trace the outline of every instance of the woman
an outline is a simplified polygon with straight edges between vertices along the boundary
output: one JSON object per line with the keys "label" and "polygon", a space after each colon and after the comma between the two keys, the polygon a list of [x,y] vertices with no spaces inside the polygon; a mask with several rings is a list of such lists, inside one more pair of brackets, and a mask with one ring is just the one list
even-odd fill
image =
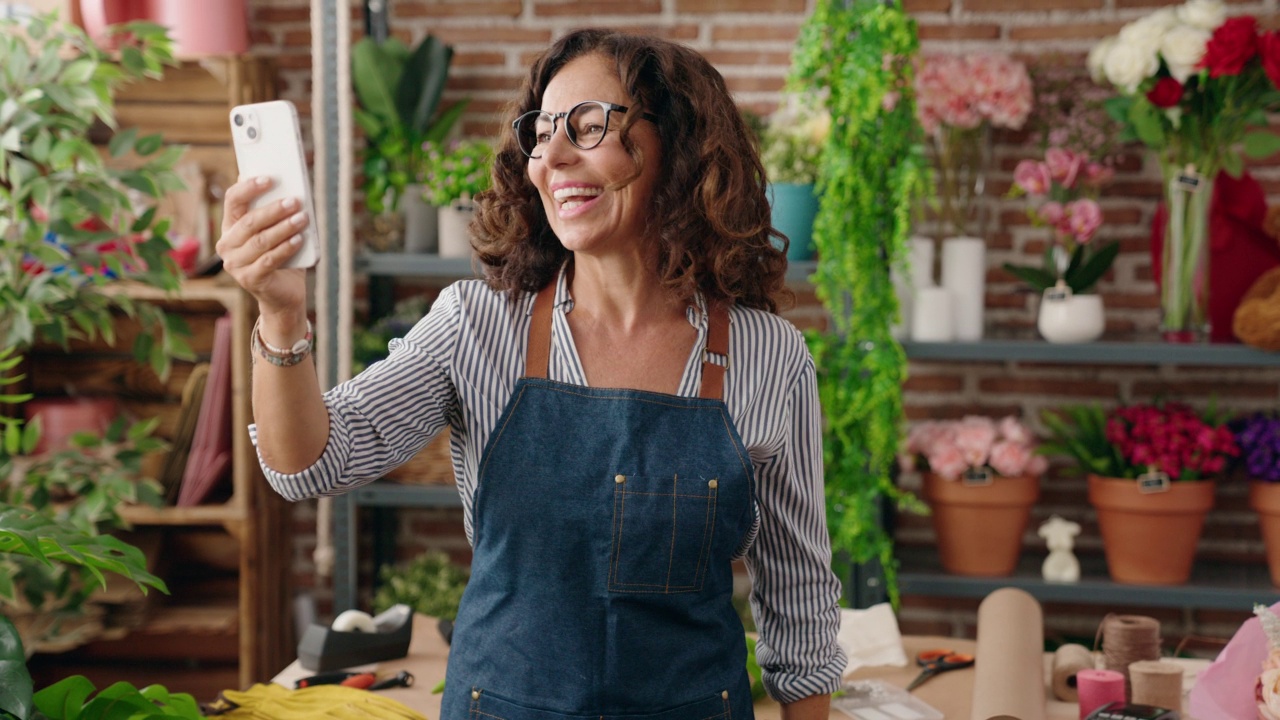
{"label": "woman", "polygon": [[254,377],[255,440],[271,485],[290,499],[343,492],[404,462],[448,423],[467,533],[474,549],[472,574],[454,630],[442,717],[489,716],[517,720],[623,715],[672,720],[752,716],[743,630],[731,603],[733,560],[744,556],[753,581],[752,603],[760,633],[757,652],[767,687],[789,718],[824,718],[846,661],[836,642],[839,584],[830,571],[822,492],[820,421],[813,364],[799,332],[772,313],[783,287],[784,254],[771,244],[762,167],[721,76],[699,54],[665,40],[586,29],[563,37],[531,69],[472,230],[487,279],[454,283],[384,361],[321,397],[302,336],[308,335],[302,271],[276,269],[291,254],[296,206],[245,211],[262,186],[246,180],[229,190],[220,251],[227,268],[261,303]]}

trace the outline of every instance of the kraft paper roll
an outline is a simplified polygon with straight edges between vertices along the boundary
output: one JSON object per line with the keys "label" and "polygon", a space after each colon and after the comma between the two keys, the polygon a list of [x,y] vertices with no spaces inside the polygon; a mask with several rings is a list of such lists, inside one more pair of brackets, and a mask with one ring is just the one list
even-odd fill
{"label": "kraft paper roll", "polygon": [[1129,667],[1129,677],[1132,690],[1132,702],[1136,704],[1145,704],[1181,712],[1183,671],[1180,666],[1169,662],[1145,660],[1132,663]]}
{"label": "kraft paper roll", "polygon": [[975,676],[973,688],[972,720],[987,720],[1000,716],[1011,716],[1024,720],[1045,720],[1046,698],[1043,670],[1043,617],[1040,605],[1030,594],[1016,588],[1003,588],[990,593],[978,608]]}
{"label": "kraft paper roll", "polygon": [[1094,660],[1091,650],[1079,644],[1065,644],[1056,650],[1053,657],[1052,670],[1052,690],[1056,699],[1068,702],[1077,702],[1079,698],[1077,686],[1077,673],[1082,670],[1094,668]]}
{"label": "kraft paper roll", "polygon": [[1109,703],[1125,701],[1125,678],[1120,672],[1102,669],[1087,669],[1077,672],[1077,683],[1079,695],[1079,719],[1083,720],[1093,711]]}

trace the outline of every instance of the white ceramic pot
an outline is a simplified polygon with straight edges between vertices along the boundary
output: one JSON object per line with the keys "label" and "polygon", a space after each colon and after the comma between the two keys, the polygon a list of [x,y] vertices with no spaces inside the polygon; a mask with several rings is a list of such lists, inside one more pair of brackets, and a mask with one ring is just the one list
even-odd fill
{"label": "white ceramic pot", "polygon": [[436,253],[438,246],[438,209],[426,202],[422,195],[423,185],[408,185],[400,202],[405,218],[405,253]]}
{"label": "white ceramic pot", "polygon": [[1044,339],[1052,343],[1082,343],[1095,341],[1103,334],[1105,327],[1104,307],[1100,296],[1092,294],[1071,294],[1064,298],[1054,298],[1049,289],[1041,300],[1037,322],[1037,328]]}
{"label": "white ceramic pot", "polygon": [[456,201],[448,206],[438,208],[439,240],[439,253],[441,257],[468,258],[472,255],[468,226],[474,214],[474,204],[469,201]]}

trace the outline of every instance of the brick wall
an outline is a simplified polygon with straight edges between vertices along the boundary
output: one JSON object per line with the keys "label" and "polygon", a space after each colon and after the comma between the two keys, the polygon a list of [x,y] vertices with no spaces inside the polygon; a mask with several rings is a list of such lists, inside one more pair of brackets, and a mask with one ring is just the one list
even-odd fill
{"label": "brick wall", "polygon": [[[430,31],[456,47],[446,101],[472,98],[463,129],[469,134],[494,134],[502,125],[502,111],[536,54],[565,31],[583,25],[607,25],[656,33],[700,49],[718,66],[742,106],[765,114],[777,105],[796,32],[813,3],[807,0],[390,0],[393,34],[414,42]],[[1041,409],[1083,401],[1142,400],[1164,395],[1204,405],[1213,400],[1243,410],[1274,408],[1280,398],[1280,371],[1167,367],[1064,366],[1040,363],[929,363],[913,363],[906,391],[908,418],[955,417],[971,411],[989,414],[1017,413],[1032,419]],[[909,0],[926,51],[1008,51],[1033,63],[1064,58],[1080,67],[1091,44],[1154,7],[1176,3],[1150,0]],[[1159,193],[1158,170],[1139,149],[1122,154],[1117,180],[1102,197],[1106,223],[1099,237],[1122,242],[1123,252],[1099,287],[1107,308],[1108,333],[1115,337],[1154,331],[1158,318],[1148,245],[1150,222]],[[1018,201],[997,199],[990,201],[997,228],[988,234],[988,332],[1026,331],[1034,326],[1034,298],[999,267],[1004,261],[1037,262],[1046,237],[1028,225]],[[283,95],[309,111],[310,32],[307,0],[251,0],[254,51],[278,57]],[[1202,545],[1201,558],[1259,558],[1262,543],[1238,485],[1224,488]],[[441,547],[463,560],[468,555],[457,511],[404,514],[399,525],[400,554],[410,555],[425,547]],[[1080,481],[1064,478],[1056,466],[1044,483],[1044,495],[1032,523],[1054,512],[1080,521],[1087,527],[1080,543],[1083,553],[1098,552],[1096,527]],[[976,603],[907,597],[901,618],[905,629],[972,635]],[[1112,609],[1152,613],[1166,622],[1166,638],[1192,634],[1227,636],[1244,614]],[[1003,131],[994,135],[993,197],[1004,195],[1017,161],[1036,152],[1027,133]],[[314,587],[322,601],[329,592],[312,577],[314,506],[299,505],[297,563],[300,586]],[[1049,606],[1053,633],[1090,636],[1105,608]],[[1253,13],[1267,26],[1276,26],[1279,0],[1230,2],[1231,13]],[[821,326],[824,316],[809,293],[801,290],[798,307],[788,314],[799,326]],[[927,519],[903,518],[898,538],[907,545],[933,542]],[[1280,195],[1280,168],[1269,163],[1251,168],[1273,197]],[[1030,533],[1026,545],[1029,555],[1044,552]],[[360,2],[354,2],[353,26],[360,28]]]}

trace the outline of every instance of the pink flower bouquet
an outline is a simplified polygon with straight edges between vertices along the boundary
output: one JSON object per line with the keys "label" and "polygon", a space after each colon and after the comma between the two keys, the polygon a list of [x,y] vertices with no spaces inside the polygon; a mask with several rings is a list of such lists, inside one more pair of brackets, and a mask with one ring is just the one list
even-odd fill
{"label": "pink flower bouquet", "polygon": [[948,231],[956,235],[981,235],[983,210],[977,199],[984,192],[986,167],[990,158],[986,127],[1022,128],[1031,110],[1033,102],[1031,81],[1025,65],[1005,55],[976,54],[972,55],[924,55],[916,76],[917,117],[933,143],[937,187],[938,215]]}
{"label": "pink flower bouquet", "polygon": [[1046,249],[1042,268],[1005,264],[1005,269],[1041,292],[1055,286],[1069,287],[1073,293],[1088,292],[1107,271],[1120,249],[1116,241],[1100,247],[1091,244],[1102,222],[1102,212],[1095,199],[1099,191],[1115,174],[1111,168],[1091,160],[1086,154],[1056,147],[1048,149],[1043,161],[1025,160],[1017,164],[1010,196],[1025,196],[1029,199],[1028,215],[1036,226],[1052,228],[1054,242]]}
{"label": "pink flower bouquet", "polygon": [[933,473],[946,480],[955,480],[971,474],[983,475],[989,472],[1008,477],[1039,476],[1048,468],[1046,458],[1036,454],[1036,439],[1026,426],[1012,415],[997,421],[982,416],[967,416],[959,421],[926,421],[913,426],[907,435],[904,450],[898,459],[903,470],[919,469]]}

